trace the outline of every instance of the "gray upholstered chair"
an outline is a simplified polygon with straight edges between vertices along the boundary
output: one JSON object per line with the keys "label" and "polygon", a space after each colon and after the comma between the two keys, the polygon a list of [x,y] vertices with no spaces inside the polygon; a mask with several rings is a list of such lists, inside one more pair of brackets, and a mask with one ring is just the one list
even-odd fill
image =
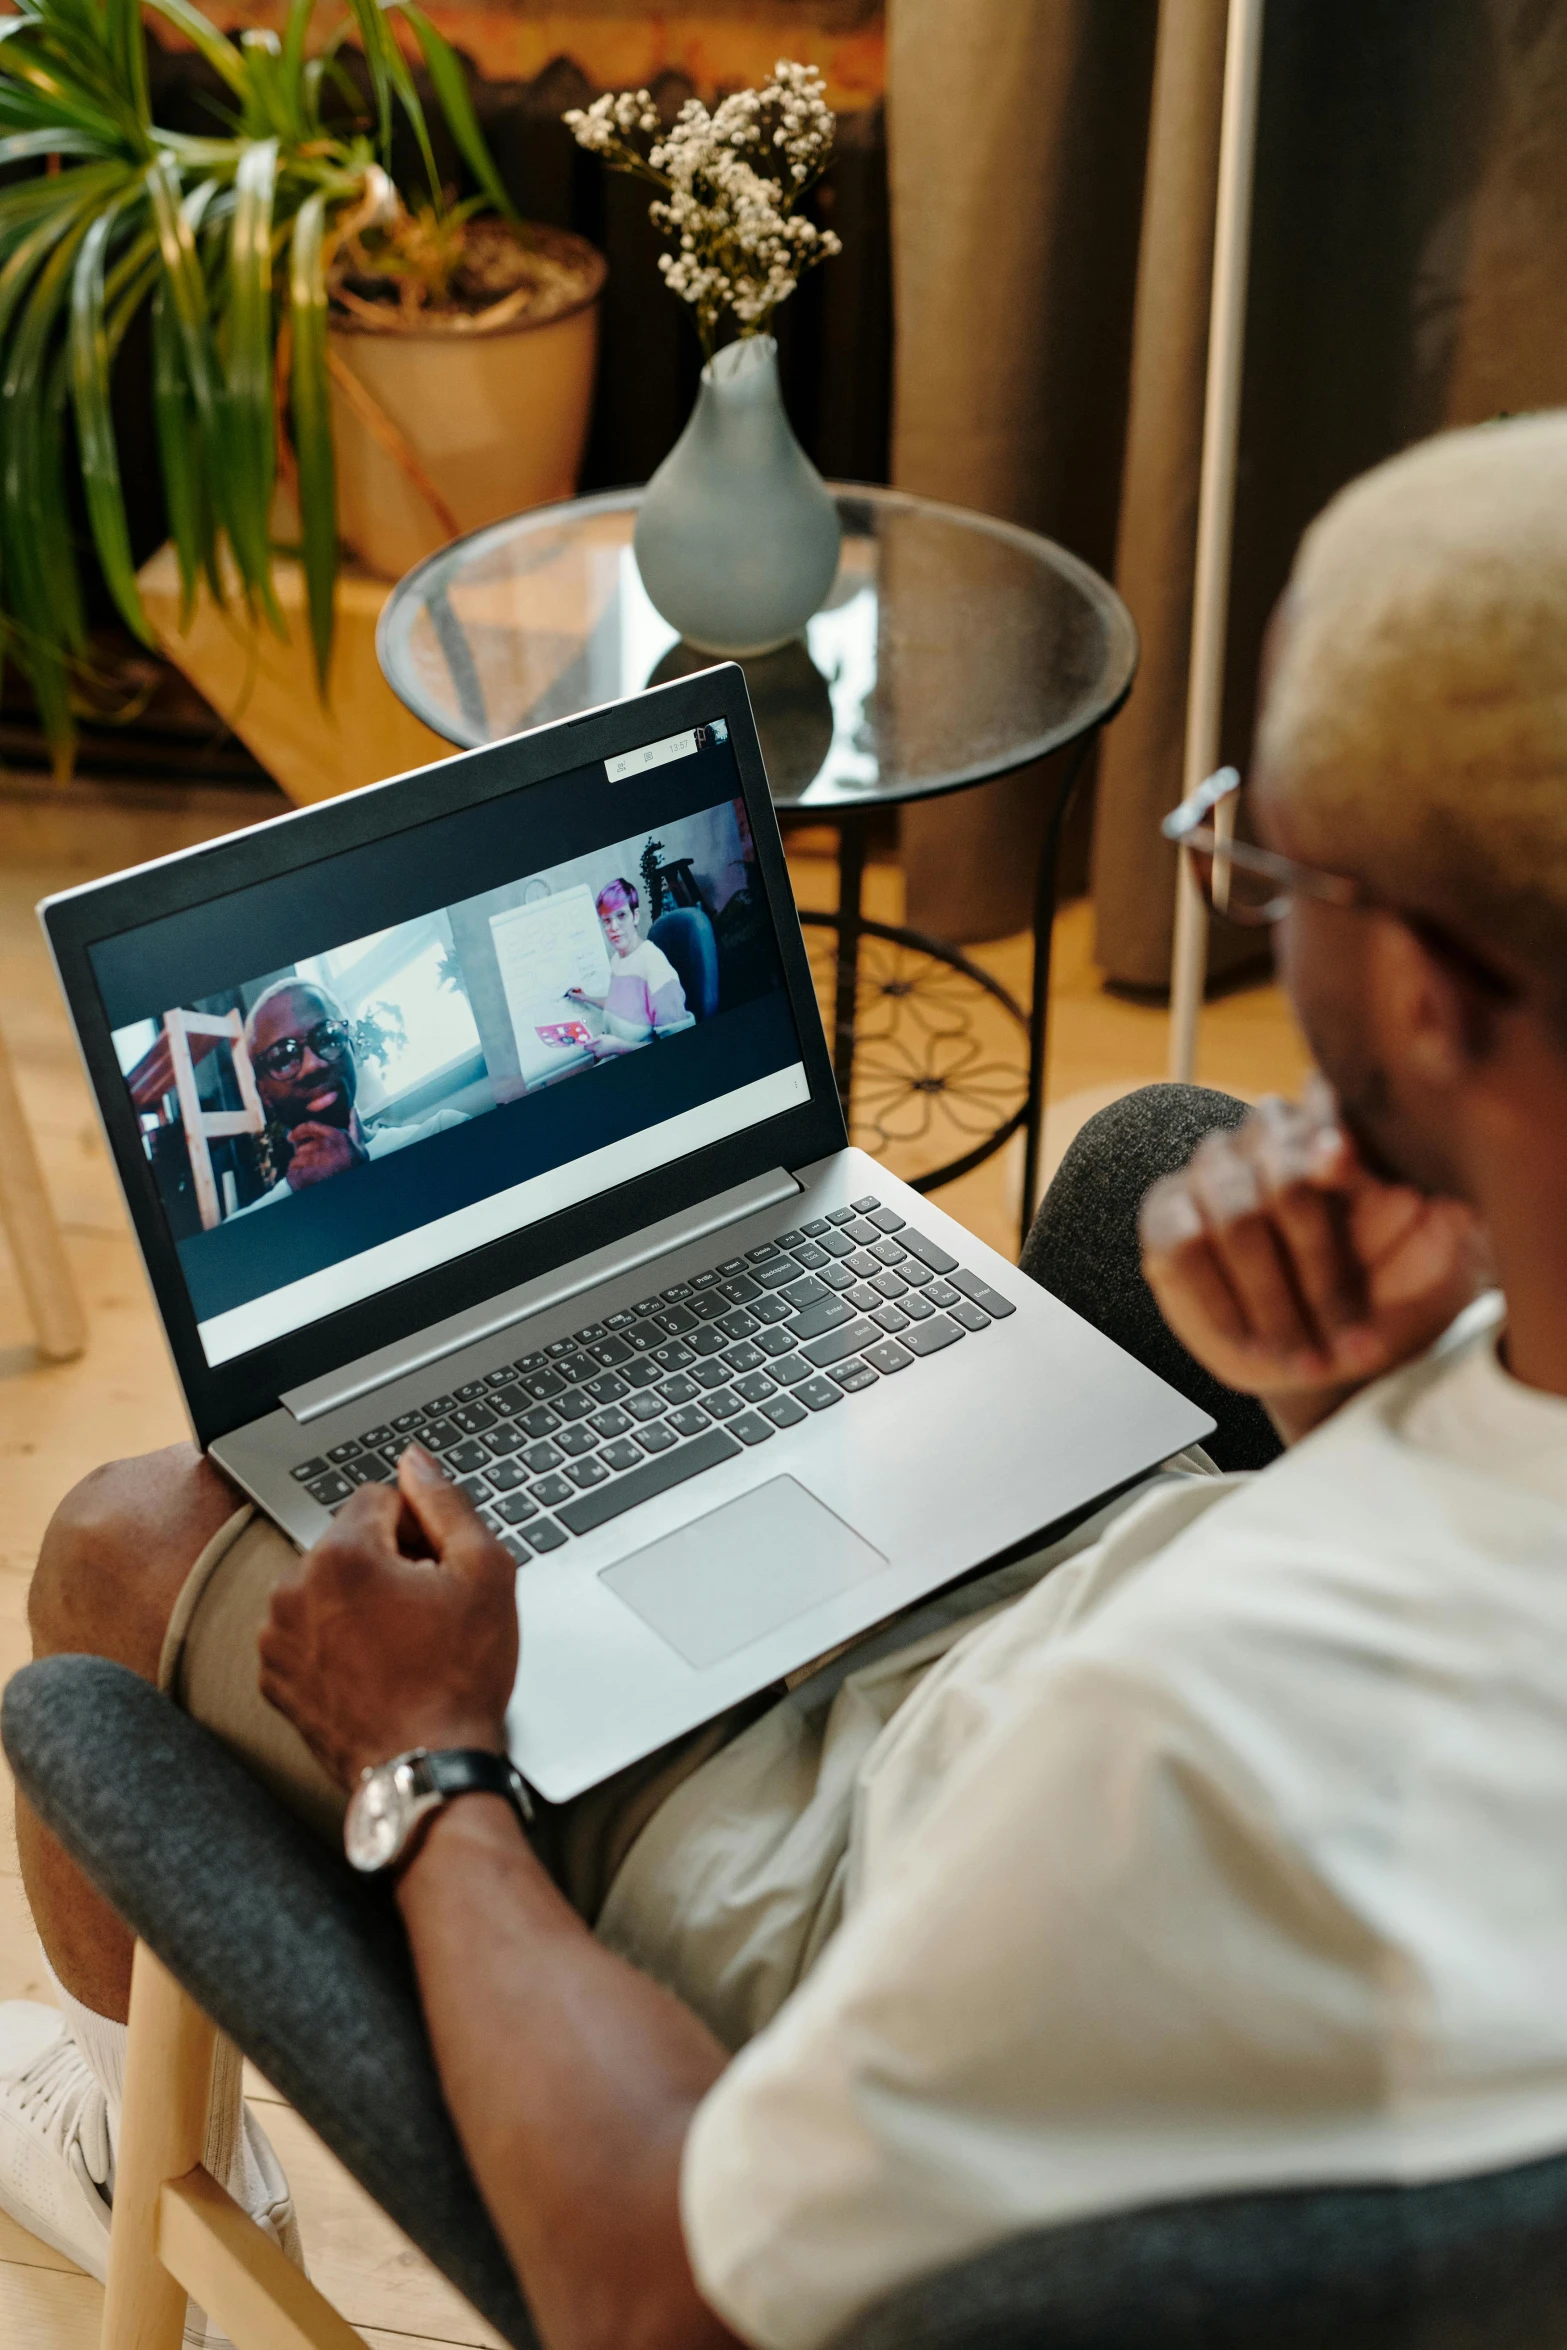
{"label": "gray upholstered chair", "polygon": [[[23,1670],[7,1688],[2,1725],[7,1756],[27,1797],[140,1936],[105,2350],[131,2340],[161,2350],[191,2288],[244,2350],[325,2350],[355,2337],[200,2173],[202,2061],[210,2063],[210,2020],[256,2063],[404,2231],[518,2350],[534,2350],[526,2306],[467,2170],[438,2088],[397,1917],[386,1895],[312,1841],[209,1735],[132,1674],[94,1658],[62,1657]],[[1111,2216],[1013,2239],[902,2291],[858,2320],[844,2340],[854,2350],[1311,2350],[1549,2350],[1567,2342],[1567,2157],[1486,2176],[1413,2188],[1359,2187],[1236,2195]]]}

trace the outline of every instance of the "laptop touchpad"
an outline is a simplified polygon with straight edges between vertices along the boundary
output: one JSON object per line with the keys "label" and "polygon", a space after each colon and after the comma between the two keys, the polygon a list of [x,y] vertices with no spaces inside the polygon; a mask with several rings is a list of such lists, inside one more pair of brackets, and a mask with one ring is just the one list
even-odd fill
{"label": "laptop touchpad", "polygon": [[601,1571],[601,1580],[688,1663],[699,1670],[711,1667],[822,1603],[885,1570],[887,1559],[789,1476],[781,1476]]}

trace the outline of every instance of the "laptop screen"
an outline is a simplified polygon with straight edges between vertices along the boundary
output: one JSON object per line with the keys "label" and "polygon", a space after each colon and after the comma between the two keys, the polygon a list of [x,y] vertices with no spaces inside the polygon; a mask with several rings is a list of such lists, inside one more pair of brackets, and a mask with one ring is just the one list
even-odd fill
{"label": "laptop screen", "polygon": [[582,1201],[806,1102],[809,1088],[725,720],[712,723],[433,820],[97,942],[88,952],[209,1365],[217,1366]]}

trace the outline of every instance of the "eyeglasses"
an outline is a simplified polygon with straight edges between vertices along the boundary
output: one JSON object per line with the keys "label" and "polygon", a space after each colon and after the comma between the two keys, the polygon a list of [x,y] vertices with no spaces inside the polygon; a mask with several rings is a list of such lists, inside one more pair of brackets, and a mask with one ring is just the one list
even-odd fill
{"label": "eyeglasses", "polygon": [[302,1038],[295,1036],[284,1037],[253,1055],[253,1068],[270,1077],[286,1081],[296,1075],[302,1066],[306,1047],[323,1062],[340,1063],[352,1054],[352,1041],[347,1028],[339,1022],[328,1019],[319,1023]]}
{"label": "eyeglasses", "polygon": [[1306,896],[1337,907],[1375,909],[1394,915],[1437,957],[1498,1003],[1518,1001],[1523,984],[1444,923],[1418,911],[1380,899],[1351,877],[1331,873],[1278,852],[1233,839],[1235,800],[1243,782],[1238,770],[1227,766],[1210,777],[1160,825],[1163,835],[1189,854],[1195,879],[1211,913],[1233,926],[1254,929],[1272,926],[1283,917],[1293,896]]}
{"label": "eyeglasses", "polygon": [[1277,852],[1233,839],[1236,797],[1243,781],[1237,768],[1225,767],[1207,779],[1192,796],[1161,823],[1162,834],[1189,854],[1194,877],[1211,912],[1236,927],[1267,928],[1282,918],[1293,895],[1306,895],[1342,907],[1362,906],[1371,902],[1357,881],[1309,865]]}

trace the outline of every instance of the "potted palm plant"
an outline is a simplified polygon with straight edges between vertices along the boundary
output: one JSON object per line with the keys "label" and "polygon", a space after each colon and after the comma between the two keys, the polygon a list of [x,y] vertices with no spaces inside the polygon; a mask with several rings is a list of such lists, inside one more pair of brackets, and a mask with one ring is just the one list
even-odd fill
{"label": "potted palm plant", "polygon": [[[316,55],[308,47],[315,0],[292,0],[284,36],[251,31],[234,47],[186,0],[146,0],[216,69],[230,101],[222,136],[192,136],[157,125],[149,104],[139,0],[22,0],[19,14],[0,21],[0,166],[31,165],[34,172],[0,189],[0,631],[6,656],[26,671],[58,762],[69,761],[74,688],[89,658],[68,468],[78,464],[93,544],[112,598],[132,631],[153,643],[134,572],[110,395],[112,366],[134,319],[150,311],[151,393],[166,511],[187,608],[203,590],[284,632],[272,576],[278,472],[292,475],[317,679],[327,679],[339,553],[337,416],[352,417],[437,516],[437,536],[462,520],[407,428],[335,349],[333,286],[361,305],[336,309],[361,338],[382,308],[390,333],[408,337],[407,256],[440,234],[450,256],[477,225],[477,206],[453,207],[441,187],[413,74],[388,20],[393,7],[413,34],[449,133],[477,188],[487,230],[520,255],[510,324],[540,286],[546,315],[569,315],[558,281],[574,258],[591,302],[597,256],[563,254],[559,240],[519,224],[477,124],[459,60],[412,0],[352,0],[341,32]],[[414,307],[470,321],[444,340],[465,353],[502,296],[465,298],[457,264]],[[410,214],[388,174],[393,114],[400,107],[413,129],[428,182],[428,202]],[[374,120],[362,120],[338,50],[344,33],[358,35],[366,66]],[[531,420],[521,412],[513,436],[526,440]]]}

